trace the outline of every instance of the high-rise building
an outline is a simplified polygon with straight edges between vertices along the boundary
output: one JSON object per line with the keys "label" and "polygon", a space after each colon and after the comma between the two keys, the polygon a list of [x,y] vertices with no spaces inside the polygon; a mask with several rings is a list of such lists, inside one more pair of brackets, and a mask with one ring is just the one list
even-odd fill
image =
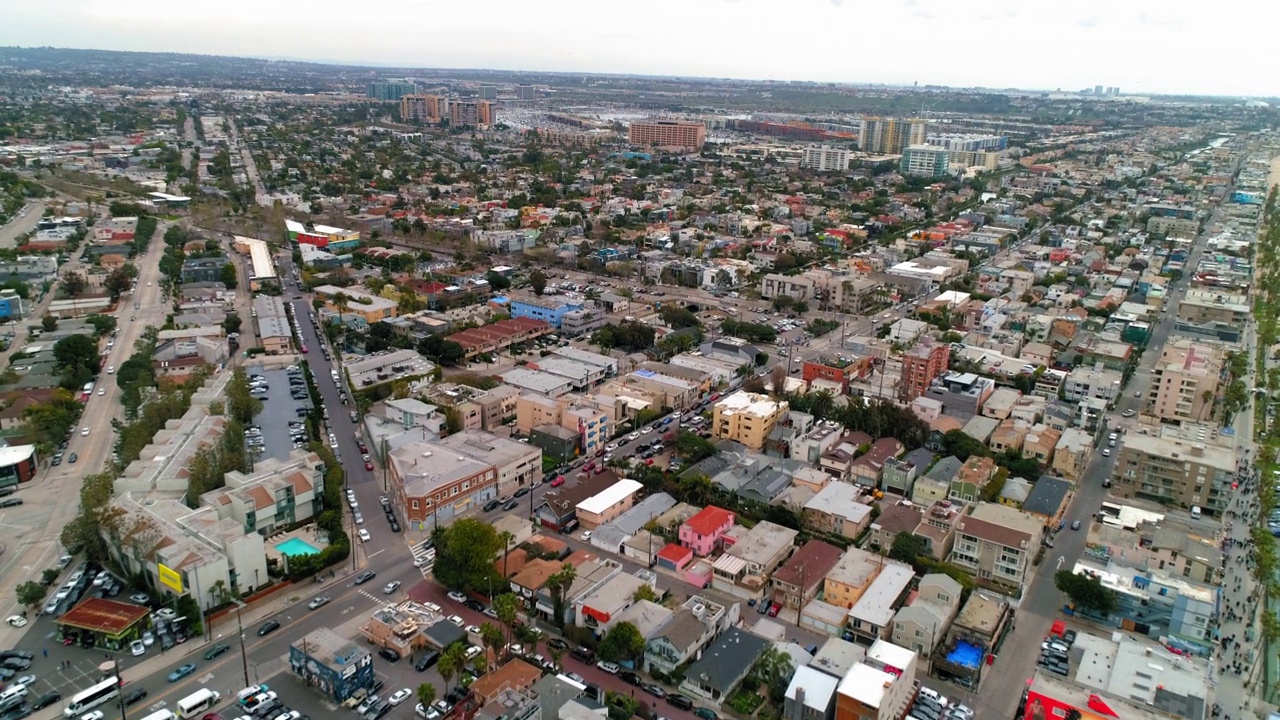
{"label": "high-rise building", "polygon": [[899,390],[901,400],[908,403],[925,394],[934,380],[948,371],[950,347],[944,343],[923,340],[902,355],[902,372]]}
{"label": "high-rise building", "polygon": [[954,152],[962,151],[967,152],[974,152],[988,150],[1003,150],[1007,148],[1007,137],[992,135],[940,134],[929,136],[926,144],[943,147]]}
{"label": "high-rise building", "polygon": [[1179,421],[1206,422],[1212,419],[1223,368],[1223,357],[1210,347],[1186,339],[1163,347],[1160,359],[1153,370],[1153,398],[1151,413],[1165,421]]}
{"label": "high-rise building", "polygon": [[826,145],[812,145],[805,148],[804,155],[801,162],[802,167],[820,171],[846,171],[849,166],[849,149]]}
{"label": "high-rise building", "polygon": [[1185,422],[1181,427],[1164,425],[1147,431],[1154,434],[1124,433],[1112,473],[1113,494],[1124,498],[1135,497],[1179,507],[1199,506],[1206,512],[1216,513],[1226,509],[1233,496],[1232,483],[1237,480],[1237,450],[1232,439],[1221,435],[1217,428]]}
{"label": "high-rise building", "polygon": [[1104,95],[1104,86],[1100,85],[1096,85],[1094,89],[1094,96],[1100,96]]}
{"label": "high-rise building", "polygon": [[390,81],[388,82],[376,82],[368,83],[366,91],[368,98],[383,101],[399,101],[403,96],[415,93],[417,89],[414,83],[406,81]]}
{"label": "high-rise building", "polygon": [[496,100],[498,93],[498,87],[491,85],[481,85],[478,90],[479,98],[483,100]]}
{"label": "high-rise building", "polygon": [[900,169],[904,174],[929,177],[940,177],[946,174],[949,161],[949,151],[945,148],[927,145],[915,145],[906,148],[902,154]]}
{"label": "high-rise building", "polygon": [[631,123],[629,127],[629,142],[635,145],[665,148],[675,148],[693,151],[701,150],[705,142],[706,127],[701,123],[684,121],[661,120],[657,121]]}
{"label": "high-rise building", "polygon": [[516,100],[527,101],[531,101],[536,99],[536,91],[533,85],[529,84],[517,84],[515,87]]}
{"label": "high-rise building", "polygon": [[924,144],[926,140],[927,121],[920,118],[901,120],[896,118],[872,116],[864,116],[861,120],[859,142],[861,148],[864,152],[878,154],[900,154],[907,146]]}
{"label": "high-rise building", "polygon": [[469,101],[455,100],[449,103],[449,115],[451,127],[487,127],[493,124],[492,104],[488,101]]}
{"label": "high-rise building", "polygon": [[439,122],[441,118],[439,110],[439,96],[419,94],[412,94],[400,97],[400,114],[402,121],[410,122],[433,123]]}

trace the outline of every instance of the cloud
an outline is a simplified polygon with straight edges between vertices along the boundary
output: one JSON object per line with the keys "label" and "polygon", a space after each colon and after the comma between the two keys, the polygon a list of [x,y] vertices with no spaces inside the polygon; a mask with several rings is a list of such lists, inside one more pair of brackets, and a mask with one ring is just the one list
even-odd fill
{"label": "cloud", "polygon": [[834,7],[840,7],[844,5],[844,0],[828,0]]}
{"label": "cloud", "polygon": [[1084,28],[1094,28],[1101,22],[1101,18],[1096,15],[1079,19],[1075,23],[1076,26]]}

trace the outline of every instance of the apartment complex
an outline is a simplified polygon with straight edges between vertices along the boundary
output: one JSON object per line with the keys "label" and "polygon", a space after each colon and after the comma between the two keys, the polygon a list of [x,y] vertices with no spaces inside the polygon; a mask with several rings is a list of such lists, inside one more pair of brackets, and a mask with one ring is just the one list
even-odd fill
{"label": "apartment complex", "polygon": [[493,104],[486,100],[468,101],[455,100],[449,103],[449,117],[451,126],[458,127],[486,128],[494,124]]}
{"label": "apartment complex", "polygon": [[1234,446],[1215,429],[1201,425],[1189,424],[1182,427],[1164,427],[1156,430],[1160,435],[1125,433],[1113,472],[1113,493],[1122,497],[1135,497],[1167,503],[1180,507],[1200,506],[1207,511],[1218,511],[1226,507],[1237,470],[1237,455]]}
{"label": "apartment complex", "polygon": [[1150,412],[1163,420],[1205,422],[1212,418],[1220,383],[1224,376],[1223,357],[1216,349],[1188,340],[1181,340],[1164,347],[1153,372],[1154,396]]}
{"label": "apartment complex", "polygon": [[778,422],[788,412],[789,406],[786,401],[774,401],[766,395],[740,391],[718,401],[714,406],[712,429],[715,438],[734,440],[753,450],[760,450]]}
{"label": "apartment complex", "polygon": [[405,95],[415,93],[417,89],[414,83],[406,81],[390,81],[388,82],[371,82],[366,85],[366,94],[367,98],[384,101],[393,101],[401,99]]}
{"label": "apartment complex", "polygon": [[820,171],[843,171],[849,168],[850,153],[849,149],[823,145],[812,145],[805,148],[803,157],[801,161],[801,166],[810,169]]}
{"label": "apartment complex", "polygon": [[629,127],[629,142],[634,145],[664,148],[675,148],[692,151],[700,151],[705,143],[706,128],[702,123],[670,120],[632,123]]}
{"label": "apartment complex", "polygon": [[1021,587],[1033,557],[1039,545],[1044,528],[1041,520],[1016,509],[997,504],[980,502],[972,512],[958,523],[955,543],[949,561],[982,578],[1014,588]]}
{"label": "apartment complex", "polygon": [[401,119],[405,121],[426,123],[437,122],[441,119],[440,104],[440,98],[434,95],[416,94],[411,94],[400,97],[400,111]]}
{"label": "apartment complex", "polygon": [[899,386],[900,400],[908,403],[921,396],[925,395],[933,381],[948,371],[950,350],[947,344],[923,340],[902,355],[902,373]]}
{"label": "apartment complex", "polygon": [[864,152],[874,154],[900,154],[907,147],[925,144],[927,122],[923,119],[910,119],[902,120],[890,117],[864,116],[860,123],[859,145]]}
{"label": "apartment complex", "polygon": [[949,162],[949,151],[945,148],[927,145],[913,145],[903,149],[900,169],[903,174],[928,177],[941,177],[947,173]]}

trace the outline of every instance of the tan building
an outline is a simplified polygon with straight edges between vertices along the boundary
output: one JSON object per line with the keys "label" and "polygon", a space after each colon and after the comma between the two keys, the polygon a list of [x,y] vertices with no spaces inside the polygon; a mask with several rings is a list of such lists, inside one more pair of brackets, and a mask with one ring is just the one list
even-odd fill
{"label": "tan building", "polygon": [[492,105],[489,101],[484,100],[472,101],[465,101],[455,100],[449,103],[450,125],[454,127],[463,127],[484,128],[492,125],[494,116]]}
{"label": "tan building", "polygon": [[575,394],[551,398],[530,393],[524,393],[515,398],[516,427],[523,435],[529,435],[535,428],[546,425],[558,426],[578,435],[580,448],[585,455],[593,455],[609,441],[613,426],[609,413],[592,405],[583,404],[583,399]]}
{"label": "tan building", "polygon": [[1216,428],[1191,424],[1180,428],[1168,427],[1151,430],[1162,433],[1159,437],[1145,434],[1126,433],[1122,440],[1112,475],[1113,493],[1121,497],[1135,497],[1169,503],[1176,507],[1187,508],[1198,506],[1207,512],[1218,512],[1225,508],[1231,496],[1231,484],[1237,477],[1237,455],[1234,445],[1223,443]]}
{"label": "tan building", "polygon": [[949,560],[980,578],[1014,588],[1020,588],[1039,545],[1044,527],[1040,520],[1026,513],[1002,505],[979,502],[970,515],[963,517],[958,524],[955,544]]}
{"label": "tan building", "polygon": [[681,121],[659,120],[655,121],[632,123],[629,127],[629,142],[634,145],[663,148],[674,148],[691,151],[700,151],[705,143],[706,128],[702,123]]}
{"label": "tan building", "polygon": [[1251,310],[1246,296],[1234,294],[1217,289],[1192,289],[1187,291],[1183,300],[1176,305],[1179,319],[1194,324],[1218,322],[1241,328],[1249,319]]}
{"label": "tan building", "polygon": [[824,578],[823,596],[826,603],[847,609],[852,608],[870,586],[885,564],[895,562],[856,547],[850,547]]}
{"label": "tan building", "polygon": [[1212,419],[1223,369],[1223,357],[1215,349],[1188,339],[1166,345],[1153,371],[1153,401],[1150,405],[1151,413],[1162,420],[1177,421],[1205,422]]}
{"label": "tan building", "polygon": [[441,119],[439,97],[434,95],[418,94],[401,96],[401,119],[407,122],[438,123]]}
{"label": "tan building", "polygon": [[1043,465],[1047,465],[1051,463],[1057,444],[1061,436],[1061,432],[1042,423],[1031,427],[1024,440],[1023,447],[1023,456],[1033,458]]}
{"label": "tan building", "polygon": [[714,406],[712,429],[715,438],[734,440],[753,450],[760,450],[781,417],[788,413],[789,405],[784,401],[774,401],[766,395],[740,391],[718,401]]}
{"label": "tan building", "polygon": [[1085,471],[1094,451],[1092,436],[1081,430],[1074,428],[1069,428],[1062,432],[1055,449],[1052,462],[1049,466],[1053,472],[1069,479],[1076,480],[1080,479]]}
{"label": "tan building", "polygon": [[1021,451],[1030,427],[1026,422],[1010,418],[1002,421],[993,433],[988,444],[995,453],[1002,453],[1008,451]]}

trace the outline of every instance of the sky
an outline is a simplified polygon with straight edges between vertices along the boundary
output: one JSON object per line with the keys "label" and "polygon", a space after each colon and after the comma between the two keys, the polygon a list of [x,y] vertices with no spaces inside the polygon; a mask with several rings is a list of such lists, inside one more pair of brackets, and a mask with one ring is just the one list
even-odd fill
{"label": "sky", "polygon": [[368,3],[330,0],[0,0],[0,46],[42,46],[229,55],[416,67],[639,74],[752,79],[1074,90],[1100,85],[1120,87],[1122,93],[1280,96],[1280,59],[1274,34],[1280,26],[1280,3],[1264,0],[880,0],[453,0],[377,0]]}

